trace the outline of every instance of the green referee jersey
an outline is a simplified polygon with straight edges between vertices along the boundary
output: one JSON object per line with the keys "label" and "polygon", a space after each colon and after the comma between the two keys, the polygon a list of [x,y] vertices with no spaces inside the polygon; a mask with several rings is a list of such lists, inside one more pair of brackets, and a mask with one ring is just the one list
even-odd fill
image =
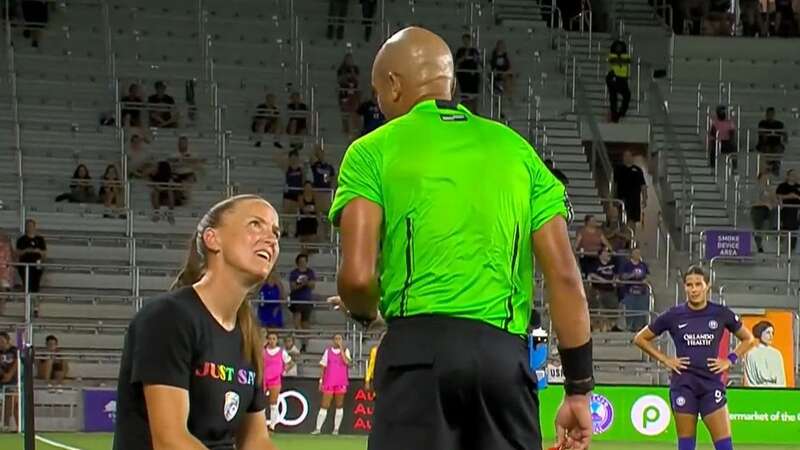
{"label": "green referee jersey", "polygon": [[531,234],[555,216],[570,217],[571,211],[564,187],[551,173],[524,139],[507,126],[473,115],[463,106],[439,100],[428,100],[418,104],[408,113],[391,121],[357,140],[348,148],[340,169],[337,191],[329,215],[336,224],[343,209],[354,198],[360,197],[380,205],[383,210],[380,263],[381,313],[386,319],[425,314],[437,314],[479,320],[516,334],[525,334],[529,322],[533,286]]}

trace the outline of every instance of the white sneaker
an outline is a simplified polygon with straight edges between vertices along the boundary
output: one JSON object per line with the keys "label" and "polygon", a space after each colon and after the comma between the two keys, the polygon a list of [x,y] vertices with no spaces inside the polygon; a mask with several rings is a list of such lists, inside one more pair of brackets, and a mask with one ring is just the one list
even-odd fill
{"label": "white sneaker", "polygon": [[336,436],[339,435],[339,431],[338,430],[334,430],[332,433],[332,435]]}
{"label": "white sneaker", "polygon": [[320,435],[321,433],[321,431],[317,429],[317,430],[312,431],[311,434],[312,435]]}

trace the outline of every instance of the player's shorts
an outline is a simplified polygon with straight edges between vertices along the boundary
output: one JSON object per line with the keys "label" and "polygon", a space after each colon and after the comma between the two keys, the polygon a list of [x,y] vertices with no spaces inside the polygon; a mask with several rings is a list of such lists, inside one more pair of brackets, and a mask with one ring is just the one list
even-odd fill
{"label": "player's shorts", "polygon": [[535,376],[530,373],[527,341],[500,329],[478,321],[431,315],[390,320],[387,333],[382,342],[375,368],[376,405],[368,445],[369,450],[440,450],[448,449],[471,450],[542,450]]}
{"label": "player's shorts", "polygon": [[347,385],[323,385],[321,390],[324,394],[335,395],[344,395],[347,391]]}
{"label": "player's shorts", "polygon": [[723,407],[727,404],[726,391],[725,386],[721,383],[696,381],[691,383],[684,383],[670,387],[670,397],[672,409],[677,413],[695,415],[700,414],[701,417],[705,417],[713,413]]}

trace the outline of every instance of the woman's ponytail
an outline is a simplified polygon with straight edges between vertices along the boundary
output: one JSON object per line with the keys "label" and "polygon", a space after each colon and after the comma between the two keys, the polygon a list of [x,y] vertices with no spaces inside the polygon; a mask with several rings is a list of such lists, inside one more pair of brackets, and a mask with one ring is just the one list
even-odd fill
{"label": "woman's ponytail", "polygon": [[175,290],[184,287],[192,285],[201,278],[205,270],[205,259],[199,250],[199,246],[203,245],[202,238],[199,231],[195,231],[189,244],[189,251],[183,267],[172,284],[169,290]]}

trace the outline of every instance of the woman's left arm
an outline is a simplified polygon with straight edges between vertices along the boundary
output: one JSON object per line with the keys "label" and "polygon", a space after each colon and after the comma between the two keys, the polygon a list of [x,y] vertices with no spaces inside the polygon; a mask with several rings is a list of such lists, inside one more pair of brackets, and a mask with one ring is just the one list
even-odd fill
{"label": "woman's left arm", "polygon": [[277,450],[277,448],[270,438],[268,429],[266,424],[267,420],[264,410],[256,412],[248,413],[245,417],[236,435],[236,448],[239,450]]}

